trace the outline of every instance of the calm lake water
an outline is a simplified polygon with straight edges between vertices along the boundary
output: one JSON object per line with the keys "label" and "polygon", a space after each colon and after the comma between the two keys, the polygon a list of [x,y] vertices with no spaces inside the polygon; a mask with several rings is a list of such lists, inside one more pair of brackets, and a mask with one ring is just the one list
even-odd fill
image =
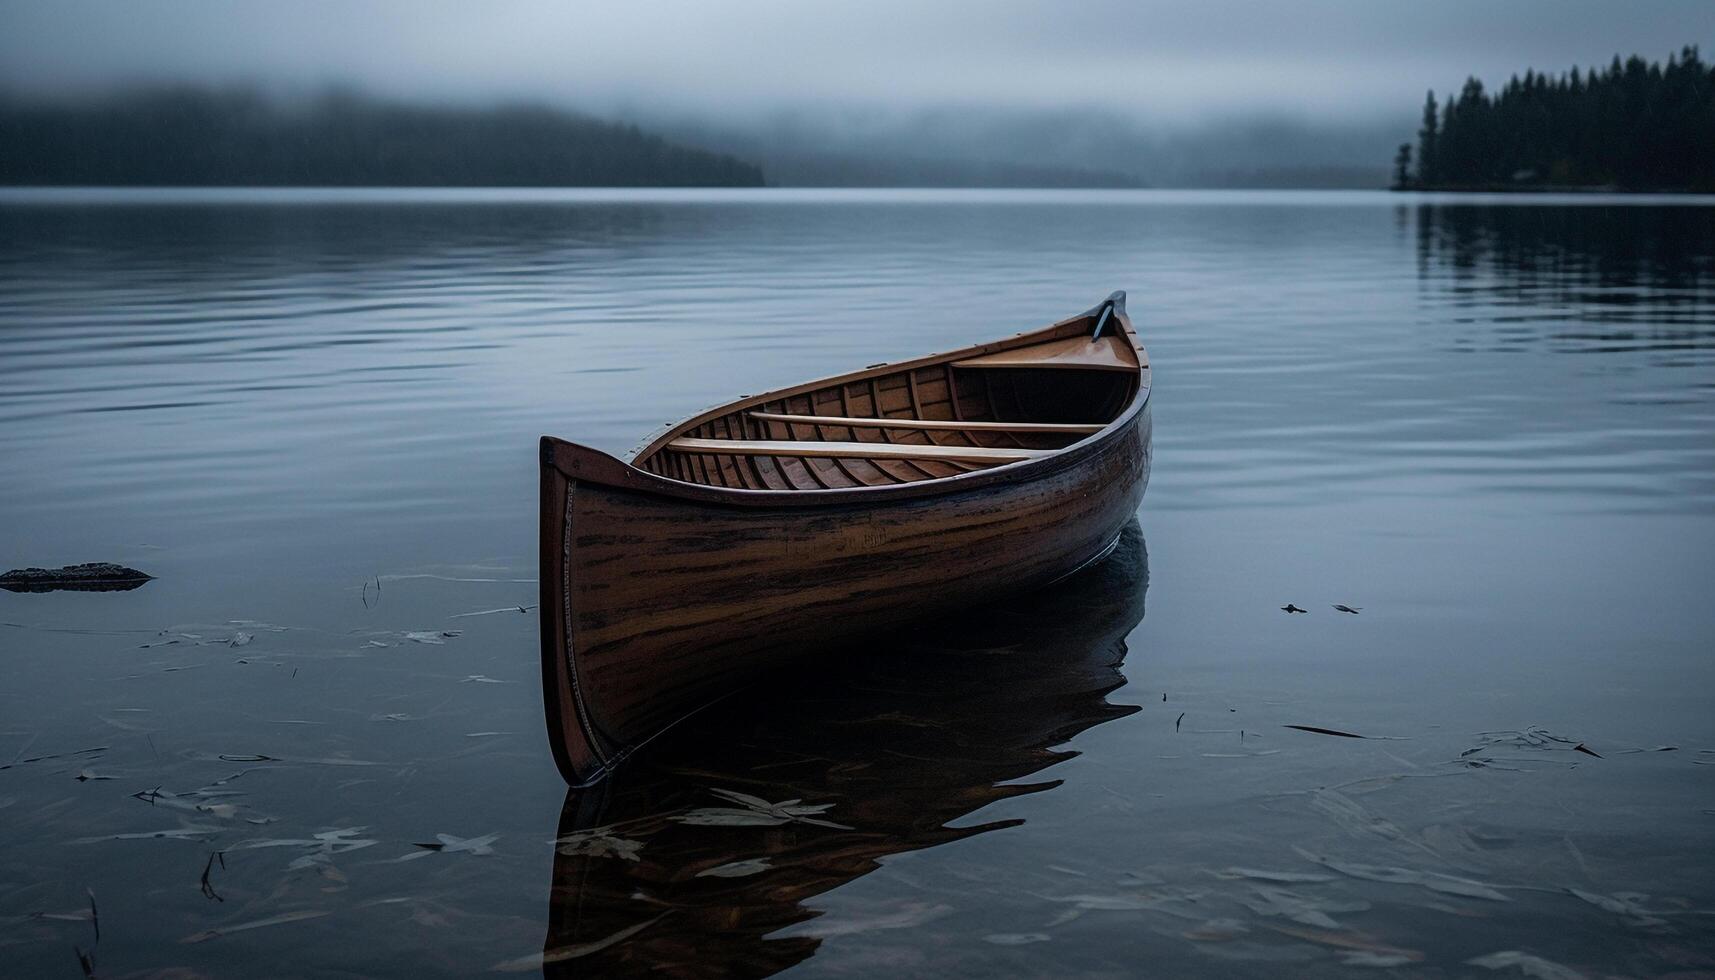
{"label": "calm lake water", "polygon": [[[79,950],[112,976],[453,976],[505,969],[568,975],[1065,976],[1575,975],[1653,976],[1715,969],[1715,201],[1163,192],[238,192],[10,192],[0,199],[0,568],[114,559],[159,576],[135,592],[0,595],[0,974],[80,977]],[[1155,473],[1135,529],[1111,561],[1059,589],[898,634],[896,655],[822,666],[704,715],[597,792],[567,794],[542,730],[535,610],[536,438],[547,432],[621,452],[661,424],[742,393],[1029,329],[1086,308],[1123,287],[1154,363]],[[788,799],[827,808],[783,823],[753,811]]]}

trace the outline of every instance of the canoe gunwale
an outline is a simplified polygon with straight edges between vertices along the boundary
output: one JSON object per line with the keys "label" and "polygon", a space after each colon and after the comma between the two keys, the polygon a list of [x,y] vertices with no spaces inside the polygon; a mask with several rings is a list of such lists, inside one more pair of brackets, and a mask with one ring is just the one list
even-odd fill
{"label": "canoe gunwale", "polygon": [[[1130,405],[1108,424],[1107,429],[1122,423],[1127,410],[1140,409],[1147,398],[1151,380],[1149,359],[1126,309],[1126,292],[1118,289],[1092,308],[1034,331],[1021,331],[1006,338],[897,361],[874,364],[862,369],[812,380],[714,405],[676,422],[665,423],[619,461],[649,476],[637,463],[664,451],[671,441],[705,423],[735,413],[835,386],[874,380],[882,376],[913,372],[928,367],[945,366],[950,373],[956,362],[1053,341],[1089,335],[1093,327],[1101,325],[1108,336],[1122,338],[1132,350],[1137,366],[1138,389]],[[708,488],[723,492],[812,494],[852,490],[863,492],[900,489],[890,485],[779,491],[739,489],[663,478],[669,483]],[[1065,451],[1106,434],[1104,430],[1056,451]],[[962,478],[956,475],[911,483],[930,483]],[[953,409],[957,420],[957,399]]]}
{"label": "canoe gunwale", "polygon": [[1076,465],[1101,452],[1106,445],[1121,437],[1148,404],[1150,390],[1144,386],[1122,414],[1099,432],[1046,456],[998,465],[951,476],[885,486],[804,490],[758,490],[715,487],[672,480],[644,471],[600,451],[552,437],[542,437],[543,464],[569,481],[597,484],[620,490],[676,498],[700,503],[744,507],[803,507],[844,505],[859,502],[881,504],[922,497],[963,493],[996,484],[1028,482]]}
{"label": "canoe gunwale", "polygon": [[873,376],[878,372],[911,370],[969,356],[974,352],[1000,350],[1031,343],[1096,316],[1108,302],[1037,332],[1020,333],[1006,340],[884,365],[727,402],[665,427],[623,460],[595,449],[544,435],[540,441],[543,469],[553,469],[570,481],[597,484],[617,489],[699,502],[744,507],[793,507],[845,505],[857,502],[885,503],[922,497],[961,493],[999,483],[1023,483],[1049,475],[1098,454],[1105,445],[1120,437],[1149,403],[1151,378],[1147,355],[1124,308],[1124,293],[1115,293],[1113,318],[1138,355],[1138,387],[1127,406],[1101,429],[1046,456],[1002,464],[943,477],[889,485],[817,489],[765,490],[722,487],[671,479],[636,467],[635,461],[660,450],[677,435],[709,419],[798,393]]}

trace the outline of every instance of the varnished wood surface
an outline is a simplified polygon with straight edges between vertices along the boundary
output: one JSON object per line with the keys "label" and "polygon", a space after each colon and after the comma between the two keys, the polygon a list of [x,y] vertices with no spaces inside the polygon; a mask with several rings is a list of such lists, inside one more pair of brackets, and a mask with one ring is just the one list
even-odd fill
{"label": "varnished wood surface", "polygon": [[875,442],[724,440],[681,437],[667,444],[667,448],[681,453],[795,457],[945,460],[976,462],[1009,462],[1035,458],[1050,454],[1053,450],[922,444],[899,444]]}
{"label": "varnished wood surface", "polygon": [[[557,439],[543,439],[542,589],[544,674],[550,729],[561,769],[573,783],[599,777],[640,746],[698,707],[724,696],[788,658],[812,656],[832,642],[981,599],[1042,586],[1077,568],[1110,544],[1142,500],[1151,458],[1147,368],[1140,367],[1117,407],[1112,386],[1067,388],[1051,378],[1009,391],[956,381],[947,363],[956,353],[859,374],[866,401],[850,376],[748,399],[695,417],[651,442],[639,456],[663,464],[673,455],[694,466],[702,480],[675,479]],[[966,462],[906,455],[860,459],[773,456],[776,469],[753,468],[737,442],[805,442],[811,439],[746,440],[725,424],[753,409],[816,416],[817,400],[838,399],[844,417],[884,414],[881,379],[898,379],[894,390],[957,421],[1008,414],[1006,398],[1053,407],[1052,398],[1069,398],[1065,412],[1112,417],[1099,431],[1065,445],[1080,434],[959,433],[963,443],[930,442],[928,432],[907,433],[918,442],[890,441],[857,426],[828,433],[876,435],[862,446],[877,452],[954,444],[960,453],[992,448],[1030,457],[971,470]],[[713,423],[726,432],[724,454],[673,451],[670,445]],[[1141,351],[1120,303],[1108,328]],[[1097,310],[1025,338],[1089,327]],[[978,444],[976,438],[1010,440],[1006,445]]]}
{"label": "varnished wood surface", "polygon": [[1071,337],[1031,346],[1007,350],[954,361],[953,366],[961,368],[1052,368],[1136,372],[1139,361],[1123,339],[1109,335],[1092,341],[1084,337]]}
{"label": "varnished wood surface", "polygon": [[[955,478],[970,480],[989,469],[1020,464],[865,463],[800,463],[787,458],[778,465],[730,456],[687,456],[664,449],[674,438],[875,440],[981,446],[1023,445],[1029,448],[1077,448],[1078,440],[1023,437],[966,429],[903,432],[886,427],[858,429],[776,423],[749,418],[751,411],[789,415],[918,419],[933,422],[1042,422],[1114,424],[1146,399],[1151,377],[1147,357],[1125,311],[1124,293],[1117,293],[1096,308],[1045,328],[994,342],[862,370],[740,399],[705,411],[660,431],[632,454],[632,469],[692,486],[774,493],[886,490],[904,496],[925,481]],[[1123,371],[1067,371],[1055,366],[956,369],[955,363],[1046,345],[1074,360],[1076,351],[1096,347],[1129,366]],[[1103,336],[1091,345],[1088,338],[1103,312],[1110,313]]]}
{"label": "varnished wood surface", "polygon": [[[639,468],[681,482],[741,490],[794,491],[876,487],[941,479],[1062,450],[1101,430],[1126,403],[1139,380],[1137,372],[1096,376],[1057,367],[1030,371],[954,371],[950,360],[908,371],[875,373],[856,381],[833,384],[748,411],[735,410],[690,427],[634,462]],[[874,444],[873,451],[861,451],[864,443]]]}
{"label": "varnished wood surface", "polygon": [[1063,434],[1092,434],[1101,430],[1102,424],[1047,423],[1033,422],[979,422],[887,417],[883,418],[855,418],[851,417],[791,415],[754,411],[746,414],[752,419],[786,423],[854,428],[884,428],[966,432],[1050,433]]}

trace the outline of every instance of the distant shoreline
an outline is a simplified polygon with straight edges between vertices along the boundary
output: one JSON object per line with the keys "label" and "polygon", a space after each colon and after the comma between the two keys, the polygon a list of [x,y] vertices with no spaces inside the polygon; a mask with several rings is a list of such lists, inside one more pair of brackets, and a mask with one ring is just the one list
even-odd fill
{"label": "distant shoreline", "polygon": [[[1295,206],[1331,202],[1394,208],[1413,203],[1392,188],[1182,188],[870,186],[635,186],[587,185],[494,186],[329,185],[0,185],[0,208],[138,206],[249,206],[272,207],[355,205],[391,206],[434,205],[724,202],[790,205],[795,202],[851,203],[984,202],[1074,207],[1151,204],[1218,206],[1250,202]],[[1601,193],[1587,189],[1571,194],[1547,188],[1524,194],[1514,187],[1505,192],[1423,190],[1425,203],[1434,203],[1438,194],[1444,203],[1528,206],[1715,206],[1715,193]]]}
{"label": "distant shoreline", "polygon": [[1494,194],[1589,194],[1612,195],[1715,195],[1715,188],[1661,187],[1626,187],[1610,185],[1539,185],[1521,186],[1514,184],[1438,184],[1427,186],[1391,186],[1386,189],[1391,192],[1471,193]]}

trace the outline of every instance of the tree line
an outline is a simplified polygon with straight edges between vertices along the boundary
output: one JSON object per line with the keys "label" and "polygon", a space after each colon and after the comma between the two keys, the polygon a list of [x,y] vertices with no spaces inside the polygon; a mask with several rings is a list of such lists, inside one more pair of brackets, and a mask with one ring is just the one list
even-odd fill
{"label": "tree line", "polygon": [[255,92],[173,88],[131,92],[78,101],[0,99],[0,183],[34,185],[506,186],[762,186],[761,168],[728,155],[678,145],[636,128],[541,106],[433,107],[399,104],[348,93],[331,93],[297,103],[272,99]]}
{"label": "tree line", "polygon": [[1426,98],[1416,147],[1401,143],[1394,166],[1395,189],[1470,189],[1609,188],[1632,191],[1715,191],[1715,67],[1703,62],[1696,47],[1690,45],[1664,63],[1651,63],[1636,55],[1622,62],[1617,55],[1606,69],[1572,70],[1556,77],[1532,70],[1513,78],[1497,93],[1489,93],[1474,76],[1439,106],[1432,89]]}

